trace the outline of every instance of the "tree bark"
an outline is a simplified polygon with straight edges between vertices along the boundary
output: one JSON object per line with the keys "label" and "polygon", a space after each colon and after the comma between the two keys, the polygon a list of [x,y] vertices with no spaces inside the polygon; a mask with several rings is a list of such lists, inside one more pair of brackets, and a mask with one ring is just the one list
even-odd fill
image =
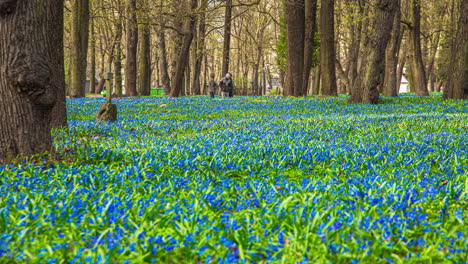
{"label": "tree bark", "polygon": [[389,0],[377,0],[375,3],[375,13],[369,33],[368,39],[365,45],[368,49],[360,70],[356,84],[357,87],[352,89],[352,94],[349,100],[352,103],[358,103],[377,104],[379,101],[379,94],[378,87],[383,81],[383,75],[385,68],[385,51],[391,36],[395,12],[399,1]]}
{"label": "tree bark", "polygon": [[317,27],[316,21],[317,5],[317,0],[305,0],[305,33],[304,56],[304,68],[302,82],[302,89],[298,96],[303,96],[307,95],[309,84],[311,69],[312,69],[313,55],[315,47],[315,35]]}
{"label": "tree bark", "polygon": [[63,2],[58,0],[12,0],[8,1],[0,1],[0,162],[7,162],[7,159],[21,155],[25,156],[52,150],[51,123],[51,112],[58,99],[62,100],[64,96],[63,39]]}
{"label": "tree bark", "polygon": [[468,0],[462,0],[461,2],[458,26],[454,45],[451,51],[451,55],[450,68],[452,71],[449,75],[446,87],[444,90],[444,98],[455,99],[468,99]]}
{"label": "tree bark", "polygon": [[384,81],[383,88],[383,96],[394,97],[398,96],[397,73],[399,48],[401,41],[401,14],[400,5],[398,3],[396,13],[394,17],[393,27],[391,35],[391,40],[386,52],[386,68]]}
{"label": "tree bark", "polygon": [[116,26],[116,43],[115,47],[113,65],[114,63],[114,93],[119,95],[123,95],[123,91],[122,80],[123,82],[122,73],[122,43],[123,27],[121,21],[118,21],[115,26]]}
{"label": "tree bark", "polygon": [[165,31],[163,27],[162,26],[159,30],[158,35],[159,45],[159,51],[161,78],[162,84],[164,89],[164,93],[167,95],[170,94],[171,88],[168,65],[166,46]]}
{"label": "tree bark", "polygon": [[412,46],[411,50],[413,51],[411,63],[412,63],[414,87],[415,92],[417,96],[429,96],[427,85],[427,81],[421,48],[421,9],[421,0],[410,0],[410,19],[412,24],[409,31],[409,36]]}
{"label": "tree bark", "polygon": [[302,80],[303,82],[304,62],[305,17],[304,6],[304,0],[286,0],[285,5],[286,39],[287,42],[286,59],[286,81],[284,93],[285,96],[295,96],[303,89]]}
{"label": "tree bark", "polygon": [[139,53],[138,72],[139,70],[138,79],[138,94],[142,96],[150,96],[151,82],[151,45],[150,36],[151,38],[149,24],[146,23],[140,27]]}
{"label": "tree bark", "polygon": [[335,66],[336,54],[335,46],[334,15],[334,0],[321,0],[320,24],[321,26],[321,49],[322,93],[324,95],[333,96],[337,96],[337,91],[336,70]]}
{"label": "tree bark", "polygon": [[87,62],[87,57],[89,30],[89,0],[74,0],[72,9],[71,46],[70,71],[71,75],[70,90],[70,97],[75,98],[85,97],[86,78]]}
{"label": "tree bark", "polygon": [[201,95],[200,82],[200,78],[205,50],[205,38],[206,30],[205,11],[206,5],[203,5],[201,12],[200,10],[200,15],[198,33],[197,41],[196,45],[195,60],[194,72],[191,86],[193,90],[194,95]]}
{"label": "tree bark", "polygon": [[95,22],[94,24],[94,19],[90,19],[90,42],[89,46],[90,50],[90,66],[89,73],[90,71],[89,77],[90,83],[89,87],[90,87],[89,92],[93,94],[96,93],[96,85],[95,81],[96,77],[96,37],[94,28]]}
{"label": "tree bark", "polygon": [[191,9],[190,9],[188,18],[184,26],[184,30],[183,43],[179,53],[178,59],[176,65],[176,70],[172,86],[171,97],[176,97],[180,96],[183,88],[184,82],[184,76],[186,69],[188,61],[191,44],[193,37],[196,20],[195,11],[198,5],[198,0],[190,0],[191,4],[190,5]]}
{"label": "tree bark", "polygon": [[127,14],[128,18],[127,25],[127,50],[125,68],[125,93],[130,96],[137,96],[137,56],[138,38],[137,11],[137,0],[129,0],[127,8]]}
{"label": "tree bark", "polygon": [[231,37],[232,14],[232,0],[226,0],[225,14],[224,27],[224,37],[223,52],[222,73],[225,74],[229,72],[230,53]]}

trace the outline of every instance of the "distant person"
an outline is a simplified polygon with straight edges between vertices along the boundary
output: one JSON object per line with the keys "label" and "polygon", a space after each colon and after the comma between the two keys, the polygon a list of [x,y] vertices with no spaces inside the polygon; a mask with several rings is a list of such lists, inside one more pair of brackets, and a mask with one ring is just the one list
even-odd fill
{"label": "distant person", "polygon": [[216,74],[212,73],[210,75],[210,80],[208,86],[208,88],[211,100],[212,99],[214,99],[218,89],[218,85],[214,79]]}
{"label": "distant person", "polygon": [[221,80],[219,85],[221,89],[223,98],[226,96],[232,97],[233,95],[233,86],[232,75],[229,73],[227,73]]}

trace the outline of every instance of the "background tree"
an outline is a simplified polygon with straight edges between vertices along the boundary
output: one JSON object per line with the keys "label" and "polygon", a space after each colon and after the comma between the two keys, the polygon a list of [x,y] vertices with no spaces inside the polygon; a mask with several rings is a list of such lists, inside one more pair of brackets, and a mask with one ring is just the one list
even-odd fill
{"label": "background tree", "polygon": [[321,0],[320,23],[321,32],[320,36],[321,42],[321,51],[320,55],[321,65],[321,70],[322,95],[337,96],[337,88],[336,73],[335,62],[336,58],[335,41],[334,18],[334,0]]}
{"label": "background tree", "polygon": [[447,85],[444,91],[444,97],[454,99],[468,99],[468,0],[462,0],[460,3],[456,33],[453,47],[451,51],[450,69],[453,71],[449,74]]}
{"label": "background tree", "polygon": [[138,36],[137,11],[137,0],[128,0],[127,13],[128,18],[127,25],[127,48],[125,68],[125,91],[127,95],[132,96],[137,96],[137,58]]}
{"label": "background tree", "polygon": [[70,97],[77,98],[85,96],[87,62],[88,42],[89,32],[89,0],[73,0],[72,9],[71,40],[70,79],[70,84],[69,93]]}

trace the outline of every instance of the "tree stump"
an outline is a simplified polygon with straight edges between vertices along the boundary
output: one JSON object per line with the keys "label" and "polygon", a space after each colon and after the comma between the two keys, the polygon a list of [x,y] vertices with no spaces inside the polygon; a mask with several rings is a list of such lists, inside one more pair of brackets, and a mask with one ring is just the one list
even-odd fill
{"label": "tree stump", "polygon": [[96,120],[100,122],[115,121],[117,120],[117,108],[116,104],[108,103],[102,104],[97,114]]}

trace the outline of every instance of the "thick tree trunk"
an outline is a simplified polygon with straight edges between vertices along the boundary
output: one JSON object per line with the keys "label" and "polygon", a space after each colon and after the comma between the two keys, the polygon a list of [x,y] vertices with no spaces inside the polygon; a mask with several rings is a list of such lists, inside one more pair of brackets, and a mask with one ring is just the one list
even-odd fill
{"label": "thick tree trunk", "polygon": [[412,63],[414,87],[415,92],[417,96],[429,96],[427,85],[427,81],[421,48],[421,16],[421,0],[411,0],[410,11],[410,19],[412,24],[409,31],[409,36],[412,46],[411,50],[413,51],[411,63]]}
{"label": "thick tree trunk", "polygon": [[58,98],[62,103],[64,98],[63,39],[63,2],[58,0],[14,0],[10,1],[0,1],[0,163],[18,155],[29,155],[52,150],[51,123],[51,111]]}
{"label": "thick tree trunk", "polygon": [[163,27],[162,26],[159,30],[158,35],[159,45],[159,59],[160,63],[161,79],[164,90],[164,92],[166,95],[170,94],[171,88],[168,65],[167,57],[166,44],[165,35],[165,31]]}
{"label": "thick tree trunk", "polygon": [[231,36],[232,14],[232,0],[226,0],[225,14],[224,27],[224,39],[223,52],[222,73],[225,74],[229,72],[230,54]]}
{"label": "thick tree trunk", "polygon": [[321,26],[321,53],[322,89],[322,94],[330,96],[337,96],[337,91],[336,70],[335,66],[336,54],[335,46],[334,15],[334,0],[321,0],[320,24]]}
{"label": "thick tree trunk", "polygon": [[386,68],[384,81],[383,88],[383,96],[394,97],[398,96],[397,73],[399,48],[401,41],[401,15],[400,4],[398,4],[396,12],[392,31],[391,40],[386,52]]}
{"label": "thick tree trunk", "polygon": [[70,92],[70,97],[76,98],[85,97],[87,61],[87,57],[89,30],[89,0],[73,0],[72,13],[71,36],[71,51],[70,66],[71,72]]}
{"label": "thick tree trunk", "polygon": [[385,68],[385,51],[391,36],[395,12],[398,5],[398,1],[390,0],[379,0],[375,6],[375,14],[371,26],[368,40],[365,45],[368,49],[361,68],[356,85],[359,86],[352,89],[352,95],[349,100],[352,103],[360,103],[375,104],[379,102],[379,94],[378,87],[383,81],[383,75]]}
{"label": "thick tree trunk", "polygon": [[312,65],[313,55],[315,47],[315,35],[317,27],[316,21],[317,5],[317,0],[305,0],[305,33],[304,56],[304,68],[302,82],[302,88],[301,93],[297,96],[303,96],[307,95],[309,84],[310,76]]}
{"label": "thick tree trunk", "polygon": [[286,37],[287,44],[286,57],[286,81],[284,93],[285,96],[295,96],[303,89],[302,80],[303,82],[304,60],[305,19],[304,4],[304,0],[285,0],[285,7]]}
{"label": "thick tree trunk", "polygon": [[139,71],[138,78],[138,94],[142,96],[149,96],[151,87],[151,54],[150,31],[149,24],[145,24],[140,27],[140,35],[139,33],[140,38],[139,43],[139,59],[138,66],[139,64],[138,71]]}
{"label": "thick tree trunk", "polygon": [[128,18],[127,25],[127,50],[125,68],[125,93],[130,96],[137,96],[137,56],[138,38],[137,11],[137,0],[129,0],[127,8],[127,14]]}
{"label": "thick tree trunk", "polygon": [[458,26],[454,45],[451,51],[451,55],[450,68],[452,71],[449,76],[444,92],[444,98],[457,99],[468,99],[468,0],[463,0],[461,2]]}
{"label": "thick tree trunk", "polygon": [[190,14],[184,26],[184,34],[182,47],[181,47],[176,65],[175,75],[173,80],[172,89],[171,94],[170,92],[171,97],[176,97],[180,96],[183,88],[184,82],[184,76],[186,69],[188,61],[191,44],[193,37],[196,20],[195,11],[198,5],[198,0],[191,0],[191,6],[190,4],[191,9],[189,12]]}

